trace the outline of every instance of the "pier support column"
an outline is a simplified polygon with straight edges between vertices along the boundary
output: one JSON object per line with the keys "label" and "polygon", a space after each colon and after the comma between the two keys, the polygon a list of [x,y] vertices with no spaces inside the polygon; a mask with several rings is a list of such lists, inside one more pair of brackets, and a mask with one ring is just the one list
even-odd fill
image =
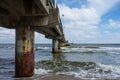
{"label": "pier support column", "polygon": [[63,42],[59,41],[58,48],[60,50],[63,44]]}
{"label": "pier support column", "polygon": [[16,30],[16,47],[15,62],[15,76],[18,77],[29,77],[33,75],[34,73],[34,30],[30,27],[17,27]]}
{"label": "pier support column", "polygon": [[58,41],[54,39],[52,41],[52,52],[55,53],[59,52],[58,47]]}

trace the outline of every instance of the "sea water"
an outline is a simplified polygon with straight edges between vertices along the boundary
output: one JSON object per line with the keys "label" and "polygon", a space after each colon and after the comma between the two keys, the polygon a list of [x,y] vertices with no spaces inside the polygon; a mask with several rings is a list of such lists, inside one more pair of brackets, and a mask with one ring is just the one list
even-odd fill
{"label": "sea water", "polygon": [[[34,80],[36,76],[37,77],[42,75],[46,75],[51,73],[61,75],[68,75],[72,76],[85,80],[95,80],[99,79],[106,80],[120,80],[120,45],[118,44],[75,44],[71,46],[67,47],[62,47],[62,48],[59,53],[54,53],[53,55],[52,51],[51,44],[36,44],[35,47],[35,74],[33,77],[29,78],[30,80]],[[15,73],[15,45],[13,44],[0,44],[0,80],[22,80],[22,79],[14,77]],[[28,78],[26,78],[24,79],[28,79]]]}

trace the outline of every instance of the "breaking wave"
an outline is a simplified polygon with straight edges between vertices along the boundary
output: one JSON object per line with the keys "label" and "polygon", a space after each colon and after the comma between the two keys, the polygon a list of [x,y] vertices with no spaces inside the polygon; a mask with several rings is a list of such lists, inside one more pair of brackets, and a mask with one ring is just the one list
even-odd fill
{"label": "breaking wave", "polygon": [[82,79],[92,79],[90,80],[95,79],[93,80],[100,79],[106,79],[110,80],[108,79],[119,80],[120,78],[120,66],[118,65],[119,66],[111,65],[107,65],[99,63],[100,64],[96,64],[93,62],[76,62],[64,61],[60,62],[50,61],[39,61],[37,64],[37,66],[35,70],[35,73],[38,74],[43,74],[41,75],[45,74],[54,73],[58,75],[67,75],[76,77]]}

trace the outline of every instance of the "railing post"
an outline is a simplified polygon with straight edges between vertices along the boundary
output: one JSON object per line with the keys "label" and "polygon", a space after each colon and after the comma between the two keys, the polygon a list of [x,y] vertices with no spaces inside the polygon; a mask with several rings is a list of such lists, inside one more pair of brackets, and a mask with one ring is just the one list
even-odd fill
{"label": "railing post", "polygon": [[16,46],[15,61],[15,76],[18,77],[29,77],[33,75],[34,73],[34,30],[29,27],[17,27],[16,30]]}

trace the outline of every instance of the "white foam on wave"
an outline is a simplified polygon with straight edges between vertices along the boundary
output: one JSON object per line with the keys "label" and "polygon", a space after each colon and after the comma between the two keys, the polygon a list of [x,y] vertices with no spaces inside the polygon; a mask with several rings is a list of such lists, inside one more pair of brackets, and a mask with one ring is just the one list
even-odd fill
{"label": "white foam on wave", "polygon": [[92,80],[101,79],[111,79],[109,80],[113,79],[118,80],[116,79],[120,78],[120,76],[115,74],[105,74],[93,73],[89,73],[85,72],[87,73],[83,73],[71,72],[60,72],[56,74],[59,75],[63,75],[74,76],[74,77],[86,80],[87,79],[88,80],[88,79]]}
{"label": "white foam on wave", "polygon": [[72,53],[70,52],[74,53],[72,52],[76,53],[79,52],[77,53],[81,53],[85,52],[83,53],[92,52],[96,53],[99,52],[106,52],[111,54],[120,55],[119,51],[120,53],[120,47],[105,47],[93,48],[95,47],[91,48],[87,48],[81,47],[83,48],[75,47],[69,47],[71,48],[67,47],[62,47],[61,52],[68,53]]}
{"label": "white foam on wave", "polygon": [[76,52],[80,49],[76,48],[72,48],[66,47],[62,47],[61,50],[61,52],[64,52],[69,53],[67,52],[72,52],[76,51]]}
{"label": "white foam on wave", "polygon": [[70,71],[72,72],[59,72],[55,74],[59,75],[63,74],[61,75],[73,76],[77,78],[84,79],[84,80],[88,79],[92,80],[96,79],[95,75],[93,74],[87,73],[86,71],[74,72]]}
{"label": "white foam on wave", "polygon": [[[92,70],[90,71],[91,70],[86,70],[80,69],[80,70],[76,72],[72,71],[66,72],[61,72],[55,73],[59,75],[60,74],[64,75],[68,75],[83,79],[97,80],[96,79],[96,78],[99,79],[97,78],[102,79],[113,79],[117,80],[120,79],[120,66],[118,65],[119,66],[111,65],[99,64],[101,63],[98,64],[99,67],[96,67],[95,71],[94,68],[92,72]],[[102,72],[99,71],[100,69],[101,71]]]}
{"label": "white foam on wave", "polygon": [[120,47],[100,47],[100,49],[109,50],[120,50]]}
{"label": "white foam on wave", "polygon": [[47,70],[40,68],[39,69],[35,69],[35,74],[41,74],[39,75],[49,74],[47,73],[51,72],[51,70]]}
{"label": "white foam on wave", "polygon": [[120,65],[109,65],[98,63],[98,67],[99,66],[103,69],[107,71],[109,70],[113,72],[114,73],[120,74]]}
{"label": "white foam on wave", "polygon": [[118,47],[102,47],[100,48],[102,52],[103,51],[104,51],[110,54],[115,55],[120,55],[120,48]]}
{"label": "white foam on wave", "polygon": [[78,47],[74,48],[62,47],[61,52],[67,52],[65,53],[74,52],[85,52],[94,51],[94,49],[86,48],[80,48]]}
{"label": "white foam on wave", "polygon": [[13,48],[9,46],[9,47],[6,48],[11,49]]}
{"label": "white foam on wave", "polygon": [[48,49],[52,49],[49,47],[37,47],[34,49],[38,50],[42,50],[41,49],[45,50]]}
{"label": "white foam on wave", "polygon": [[[79,69],[76,73],[76,71],[60,72],[55,73],[58,75],[63,75],[72,76],[82,79],[86,79],[84,80],[88,79],[87,80],[89,79],[92,80],[96,80],[96,78],[99,79],[109,79],[107,80],[112,79],[118,80],[119,78],[120,80],[120,66],[119,65],[117,66],[113,65],[109,65],[101,64],[99,63],[95,70],[93,68],[93,72],[92,70],[87,70]],[[52,72],[52,70],[47,70],[39,68],[40,69],[35,69],[35,74],[41,75],[45,75]],[[99,69],[102,69],[103,71],[104,72],[99,72]],[[106,72],[110,70],[112,72],[105,73],[106,70]]]}

